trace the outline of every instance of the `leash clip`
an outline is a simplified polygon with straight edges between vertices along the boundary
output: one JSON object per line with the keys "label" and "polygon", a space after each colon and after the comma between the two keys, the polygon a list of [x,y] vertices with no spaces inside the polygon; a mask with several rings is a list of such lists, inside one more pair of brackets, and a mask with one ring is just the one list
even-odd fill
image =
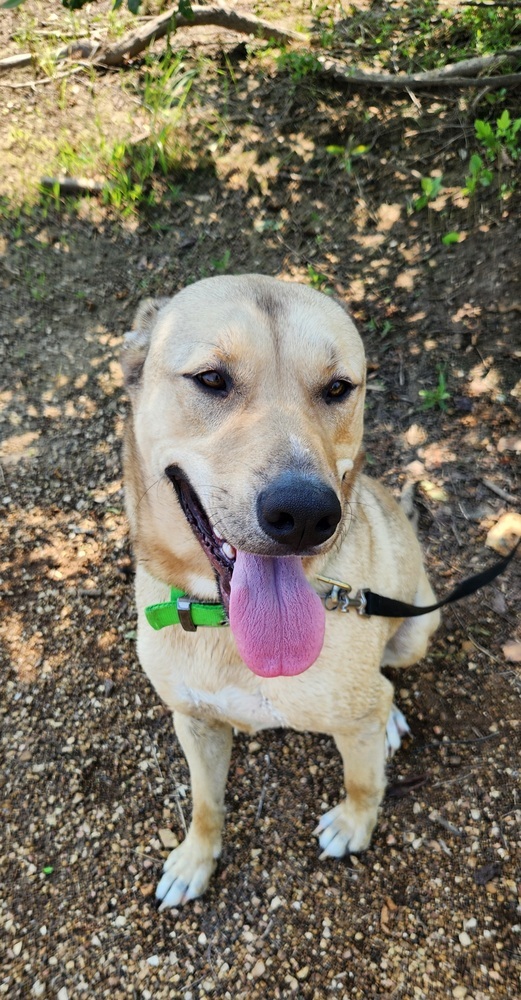
{"label": "leash clip", "polygon": [[338,609],[343,613],[348,613],[351,608],[355,608],[360,615],[365,615],[367,603],[366,590],[359,589],[354,597],[349,597],[352,590],[351,585],[319,575],[318,580],[329,585],[332,589],[323,597],[326,610],[331,611]]}

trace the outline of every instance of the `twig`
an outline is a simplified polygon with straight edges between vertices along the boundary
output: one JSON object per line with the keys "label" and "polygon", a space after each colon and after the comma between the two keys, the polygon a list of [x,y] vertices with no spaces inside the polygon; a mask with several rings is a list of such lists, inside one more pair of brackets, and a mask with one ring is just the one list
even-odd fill
{"label": "twig", "polygon": [[268,752],[264,757],[266,765],[266,770],[260,796],[258,805],[255,817],[255,823],[259,820],[261,815],[264,803],[270,771],[271,760]]}
{"label": "twig", "polygon": [[476,641],[468,631],[468,630],[453,606],[452,612],[463,632],[467,632],[469,640],[476,649],[486,655],[492,662],[501,663],[502,661],[488,650],[480,645]]}
{"label": "twig", "polygon": [[41,187],[52,190],[58,185],[60,194],[68,195],[92,194],[97,195],[102,193],[104,189],[104,185],[87,178],[75,178],[63,176],[59,177],[45,177],[41,178],[40,183]]}
{"label": "twig", "polygon": [[463,774],[458,775],[451,779],[443,780],[433,783],[432,788],[434,788],[456,784],[462,781],[465,781],[476,773],[478,769],[474,768],[469,771]]}
{"label": "twig", "polygon": [[505,491],[501,488],[497,486],[491,481],[487,479],[482,479],[483,485],[493,492],[507,503],[515,503],[517,502],[515,497]]}
{"label": "twig", "polygon": [[[83,59],[91,59],[100,47],[100,43],[90,39],[81,39],[73,42],[56,52],[52,58],[56,61],[59,61],[76,56]],[[32,53],[23,53],[17,55],[6,57],[0,60],[0,71],[21,68],[32,64],[38,61],[38,57]]]}
{"label": "twig", "polygon": [[38,79],[32,79],[27,81],[15,83],[0,83],[0,88],[7,89],[11,89],[30,88],[41,85],[46,85],[58,80],[64,79],[81,72],[87,68],[89,68],[82,64],[62,73],[56,74]]}
{"label": "twig", "polygon": [[174,787],[174,792],[173,792],[181,822],[185,835],[187,835],[187,826],[184,814],[178,789]]}
{"label": "twig", "polygon": [[460,838],[464,836],[463,831],[448,821],[437,811],[433,811],[429,814],[428,818],[430,822],[435,823],[454,835]]}

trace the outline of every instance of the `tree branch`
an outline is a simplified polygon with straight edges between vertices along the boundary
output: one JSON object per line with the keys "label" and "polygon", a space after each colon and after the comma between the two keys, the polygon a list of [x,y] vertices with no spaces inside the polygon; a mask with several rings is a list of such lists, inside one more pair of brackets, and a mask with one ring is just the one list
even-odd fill
{"label": "tree branch", "polygon": [[500,53],[488,56],[470,58],[456,63],[449,64],[436,70],[423,71],[413,74],[397,74],[373,73],[352,69],[335,59],[319,57],[321,65],[320,75],[341,86],[364,87],[399,90],[440,87],[511,86],[521,82],[521,73],[492,76],[478,76],[480,71],[494,69],[506,63],[515,61],[521,57],[521,46]]}
{"label": "tree branch", "polygon": [[241,15],[233,9],[220,4],[192,7],[193,16],[189,19],[182,16],[175,10],[171,10],[150,21],[146,22],[113,46],[104,46],[96,61],[108,66],[118,66],[127,58],[133,58],[146,48],[149,44],[179,27],[214,25],[236,32],[254,35],[258,38],[269,39],[285,43],[294,41],[309,42],[308,37],[301,33],[280,28],[254,15]]}

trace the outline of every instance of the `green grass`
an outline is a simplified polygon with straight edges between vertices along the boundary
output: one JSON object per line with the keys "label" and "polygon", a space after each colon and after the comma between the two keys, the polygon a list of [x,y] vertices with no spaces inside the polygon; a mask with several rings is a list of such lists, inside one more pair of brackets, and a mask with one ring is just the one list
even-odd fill
{"label": "green grass", "polygon": [[437,384],[434,388],[430,389],[419,390],[419,395],[422,401],[421,406],[422,411],[437,408],[445,412],[448,407],[448,401],[452,398],[447,388],[446,376],[443,368],[438,366],[438,380]]}

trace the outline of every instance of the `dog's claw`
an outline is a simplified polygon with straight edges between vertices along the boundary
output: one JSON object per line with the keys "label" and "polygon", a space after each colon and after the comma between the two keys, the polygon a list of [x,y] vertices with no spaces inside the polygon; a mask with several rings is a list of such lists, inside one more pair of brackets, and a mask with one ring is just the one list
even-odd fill
{"label": "dog's claw", "polygon": [[200,896],[207,888],[216,863],[215,859],[201,856],[197,851],[190,848],[190,844],[186,840],[168,856],[164,866],[164,873],[156,889],[156,898],[160,901],[159,912],[171,907],[177,907]]}
{"label": "dog's claw", "polygon": [[319,822],[313,833],[319,840],[319,844],[322,849],[320,860],[330,857],[339,858],[348,852],[356,853],[365,849],[369,844],[371,836],[376,820],[377,809],[355,810],[348,797],[321,817]]}
{"label": "dog's claw", "polygon": [[404,715],[393,703],[388,719],[386,729],[386,757],[391,758],[401,745],[402,736],[410,735],[410,729]]}

